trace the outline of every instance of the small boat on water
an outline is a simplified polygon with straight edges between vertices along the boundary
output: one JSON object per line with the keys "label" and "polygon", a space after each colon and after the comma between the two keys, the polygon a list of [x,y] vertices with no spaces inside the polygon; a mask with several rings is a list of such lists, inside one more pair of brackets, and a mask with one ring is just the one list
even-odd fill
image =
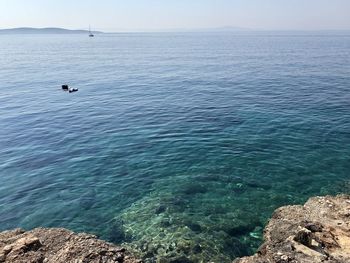
{"label": "small boat on water", "polygon": [[91,30],[91,27],[89,25],[89,37],[94,37],[94,35]]}

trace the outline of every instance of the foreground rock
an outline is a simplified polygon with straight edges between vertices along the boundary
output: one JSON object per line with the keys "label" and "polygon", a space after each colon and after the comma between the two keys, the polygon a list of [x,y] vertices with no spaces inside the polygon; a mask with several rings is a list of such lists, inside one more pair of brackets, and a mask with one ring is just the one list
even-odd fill
{"label": "foreground rock", "polygon": [[125,249],[116,246],[111,244],[97,239],[95,236],[86,234],[76,234],[64,229],[49,229],[40,228],[25,232],[20,229],[13,230],[0,233],[0,262],[27,263],[91,263],[135,263],[139,262],[126,254]]}
{"label": "foreground rock", "polygon": [[265,229],[264,234],[265,242],[261,247],[256,255],[242,259],[238,259],[233,263],[316,263],[320,262],[337,263],[343,263],[350,262],[350,196],[343,195],[335,197],[318,197],[312,198],[303,206],[288,206],[277,209],[269,223]]}

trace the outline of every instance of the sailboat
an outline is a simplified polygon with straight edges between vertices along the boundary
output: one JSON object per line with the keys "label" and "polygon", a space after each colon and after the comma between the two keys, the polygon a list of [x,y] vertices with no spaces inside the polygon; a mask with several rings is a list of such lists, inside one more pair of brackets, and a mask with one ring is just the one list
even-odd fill
{"label": "sailboat", "polygon": [[94,37],[94,35],[91,31],[91,27],[89,25],[89,37]]}

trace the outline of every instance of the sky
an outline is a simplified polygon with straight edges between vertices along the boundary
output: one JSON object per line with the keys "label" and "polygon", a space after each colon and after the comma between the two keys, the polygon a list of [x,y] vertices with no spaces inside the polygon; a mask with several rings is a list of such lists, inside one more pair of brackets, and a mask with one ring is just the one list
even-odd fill
{"label": "sky", "polygon": [[180,29],[186,30],[225,27],[229,26],[253,29],[272,30],[350,30],[350,0],[0,0],[0,28],[29,27],[62,27],[72,29],[87,29],[90,23],[94,30],[100,30],[108,32],[125,31],[168,31]]}

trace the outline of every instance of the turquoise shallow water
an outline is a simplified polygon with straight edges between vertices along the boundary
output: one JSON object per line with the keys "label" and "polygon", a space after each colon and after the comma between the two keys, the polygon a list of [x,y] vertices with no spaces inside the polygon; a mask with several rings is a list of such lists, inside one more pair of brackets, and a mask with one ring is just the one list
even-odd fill
{"label": "turquoise shallow water", "polygon": [[[0,226],[1,230],[19,227],[30,229],[38,226],[61,227],[94,233],[112,242],[123,243],[148,262],[208,262],[230,262],[234,257],[251,254],[261,243],[262,228],[275,208],[287,204],[302,203],[310,196],[322,194],[349,193],[350,145],[350,35],[258,33],[242,34],[175,34],[135,34],[101,35],[93,39],[84,36],[40,35],[12,36],[0,35]],[[59,89],[64,82],[80,89],[78,93],[68,94]]]}

